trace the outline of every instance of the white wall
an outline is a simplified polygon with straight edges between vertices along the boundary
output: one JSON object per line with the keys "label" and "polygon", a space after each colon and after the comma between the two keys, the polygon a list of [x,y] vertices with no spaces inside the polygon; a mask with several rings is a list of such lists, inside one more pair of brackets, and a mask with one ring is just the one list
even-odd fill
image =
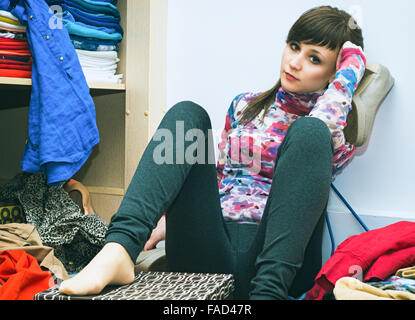
{"label": "white wall", "polygon": [[[387,66],[396,80],[394,88],[379,110],[369,142],[358,150],[355,159],[335,181],[336,186],[365,221],[370,228],[377,228],[399,220],[415,220],[415,171],[413,167],[415,156],[415,136],[413,125],[415,110],[413,95],[415,87],[413,79],[415,68],[413,56],[415,51],[413,32],[415,28],[415,2],[408,0],[397,0],[393,2],[386,0],[327,1],[309,0],[286,1],[274,0],[170,0],[168,8],[167,75],[167,105],[171,106],[180,100],[191,100],[204,106],[211,116],[213,129],[222,130],[226,111],[233,97],[239,93],[249,91],[262,91],[270,88],[278,79],[282,51],[289,28],[302,13],[312,7],[326,4],[338,7],[352,13],[362,27],[365,40],[365,51],[369,61],[381,63]],[[329,207],[337,243],[351,234],[363,231],[333,193],[330,198]]]}

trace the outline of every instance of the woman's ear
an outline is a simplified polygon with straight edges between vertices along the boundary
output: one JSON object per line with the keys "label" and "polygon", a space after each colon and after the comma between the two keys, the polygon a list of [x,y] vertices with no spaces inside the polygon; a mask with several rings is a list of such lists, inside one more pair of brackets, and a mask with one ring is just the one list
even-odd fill
{"label": "woman's ear", "polygon": [[333,82],[337,71],[339,68],[341,60],[341,48],[338,48],[337,51],[337,56],[335,70],[333,70],[333,72],[329,79],[329,84]]}
{"label": "woman's ear", "polygon": [[329,79],[329,83],[330,85],[333,81],[335,77],[336,73],[335,71],[334,74],[333,72]]}

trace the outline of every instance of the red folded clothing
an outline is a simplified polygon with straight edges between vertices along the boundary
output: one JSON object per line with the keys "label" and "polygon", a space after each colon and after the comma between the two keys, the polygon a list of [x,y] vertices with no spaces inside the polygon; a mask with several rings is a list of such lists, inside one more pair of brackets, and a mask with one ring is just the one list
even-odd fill
{"label": "red folded clothing", "polygon": [[0,37],[0,50],[30,50],[30,48],[28,42],[24,40],[19,40],[3,38]]}
{"label": "red folded clothing", "polygon": [[3,56],[31,56],[31,52],[30,50],[26,50],[22,49],[23,50],[0,50],[0,55]]}
{"label": "red folded clothing", "polygon": [[0,42],[0,50],[23,50],[28,48],[27,46],[23,46],[21,45],[17,46],[3,45]]}
{"label": "red folded clothing", "polygon": [[22,64],[6,64],[1,62],[1,59],[0,62],[0,69],[9,69],[22,70],[31,71],[32,69],[32,65],[30,64],[20,65]]}
{"label": "red folded clothing", "polygon": [[0,253],[0,300],[33,300],[34,295],[50,288],[55,285],[51,272],[43,271],[34,257],[28,254],[23,250],[5,250]]}
{"label": "red folded clothing", "polygon": [[27,40],[22,39],[8,38],[4,38],[0,37],[0,43],[5,42],[20,43],[27,43]]}
{"label": "red folded clothing", "polygon": [[[4,57],[0,56],[0,63],[3,64],[11,64],[28,65],[32,65],[33,57],[19,57],[17,60],[16,57]],[[24,61],[19,61],[21,60],[26,60]]]}
{"label": "red folded clothing", "polygon": [[31,78],[31,71],[22,70],[10,69],[0,69],[0,77],[4,77],[23,78]]}
{"label": "red folded clothing", "polygon": [[27,44],[7,44],[0,42],[0,50],[27,50],[29,49],[29,45]]}

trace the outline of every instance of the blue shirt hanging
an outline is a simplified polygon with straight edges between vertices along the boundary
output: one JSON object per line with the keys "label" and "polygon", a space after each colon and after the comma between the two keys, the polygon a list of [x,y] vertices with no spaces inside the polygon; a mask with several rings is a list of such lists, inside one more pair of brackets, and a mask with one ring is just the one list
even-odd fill
{"label": "blue shirt hanging", "polygon": [[86,161],[91,153],[93,148],[99,141],[99,134],[96,122],[95,106],[91,95],[77,55],[68,33],[62,23],[56,23],[56,18],[44,0],[0,0],[0,9],[9,11],[19,19],[20,23],[27,26],[26,31],[28,40],[33,57],[32,72],[32,87],[29,110],[28,137],[21,163],[22,170],[29,173],[46,172],[48,184],[56,184],[71,178],[82,166]]}

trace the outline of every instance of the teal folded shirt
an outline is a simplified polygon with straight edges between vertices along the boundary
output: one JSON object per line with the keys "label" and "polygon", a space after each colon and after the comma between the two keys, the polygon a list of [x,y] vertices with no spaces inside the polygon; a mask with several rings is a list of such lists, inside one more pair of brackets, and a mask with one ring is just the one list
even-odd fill
{"label": "teal folded shirt", "polygon": [[85,24],[75,20],[71,14],[67,11],[64,11],[62,21],[69,34],[79,36],[98,39],[109,40],[121,41],[124,36],[120,33],[115,31],[114,29],[105,27],[98,27]]}
{"label": "teal folded shirt", "polygon": [[104,13],[112,15],[116,17],[119,17],[119,11],[117,7],[111,3],[109,2],[96,1],[88,0],[72,0],[70,1],[74,2],[87,9],[95,11],[98,13]]}

